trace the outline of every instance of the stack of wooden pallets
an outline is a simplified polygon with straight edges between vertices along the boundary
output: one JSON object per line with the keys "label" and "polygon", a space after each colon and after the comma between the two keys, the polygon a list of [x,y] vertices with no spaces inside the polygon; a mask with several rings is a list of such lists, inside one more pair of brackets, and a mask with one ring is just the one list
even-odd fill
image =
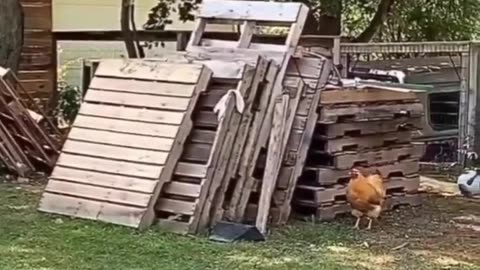
{"label": "stack of wooden pallets", "polygon": [[346,201],[346,185],[349,180],[349,171],[354,167],[362,167],[377,168],[385,179],[388,199],[386,205],[387,209],[400,204],[418,204],[418,198],[415,194],[419,186],[418,160],[423,153],[423,145],[412,143],[412,131],[421,128],[421,119],[423,115],[423,108],[414,92],[404,91],[400,89],[385,89],[368,83],[362,87],[358,87],[326,90],[322,92],[319,109],[320,114],[304,171],[296,187],[293,204],[296,211],[300,213],[314,214],[321,220],[333,219],[336,215],[350,211],[350,207]]}
{"label": "stack of wooden pallets", "polygon": [[[198,16],[196,26],[185,52],[161,55],[154,59],[118,60],[104,60],[100,61],[77,117],[41,200],[40,207],[42,211],[98,220],[145,229],[156,220],[161,227],[179,233],[197,234],[207,232],[217,221],[254,222],[261,232],[266,233],[268,223],[285,224],[292,211],[291,203],[304,206],[305,199],[293,191],[302,189],[321,197],[308,204],[316,209],[326,209],[323,201],[335,202],[342,191],[338,184],[353,165],[365,161],[370,165],[385,163],[384,171],[396,186],[405,187],[404,183],[411,183],[407,191],[415,190],[418,152],[410,144],[410,131],[397,132],[396,121],[408,119],[414,122],[422,113],[414,94],[368,90],[325,90],[333,70],[332,61],[321,56],[301,51],[297,46],[309,9],[301,3],[230,1],[209,0],[203,3]],[[237,40],[218,40],[203,38],[208,24],[236,24],[242,28]],[[257,43],[255,37],[260,26],[288,27],[288,34],[284,44]],[[395,174],[401,166],[401,172],[411,171],[403,175]],[[316,175],[304,181],[311,171]],[[320,174],[332,174],[326,178]],[[352,126],[357,133],[350,132]]]}

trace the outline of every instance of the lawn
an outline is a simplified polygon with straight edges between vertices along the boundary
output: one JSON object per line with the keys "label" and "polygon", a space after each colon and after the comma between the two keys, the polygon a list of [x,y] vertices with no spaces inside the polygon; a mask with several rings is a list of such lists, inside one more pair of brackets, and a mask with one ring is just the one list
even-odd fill
{"label": "lawn", "polygon": [[155,228],[143,233],[123,227],[38,213],[36,207],[42,187],[20,186],[0,183],[0,269],[62,269],[113,269],[117,270],[130,269],[227,269],[323,269],[327,270],[396,269],[458,269],[467,270],[480,269],[480,233],[456,227],[452,220],[455,215],[475,214],[480,216],[480,203],[458,199],[431,197],[424,198],[424,205],[419,208],[405,208],[385,214],[371,232],[351,230],[353,220],[349,217],[330,223],[297,222],[283,228],[274,229],[267,242],[227,244],[215,243],[202,238],[172,235]]}

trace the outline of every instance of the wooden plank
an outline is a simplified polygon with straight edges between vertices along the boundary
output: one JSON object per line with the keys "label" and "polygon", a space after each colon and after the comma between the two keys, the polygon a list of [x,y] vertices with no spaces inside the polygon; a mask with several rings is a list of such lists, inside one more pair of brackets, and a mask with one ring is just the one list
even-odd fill
{"label": "wooden plank", "polygon": [[79,111],[79,115],[110,118],[143,122],[149,123],[162,124],[167,124],[180,125],[183,119],[184,114],[180,112],[164,111],[159,110],[143,109],[133,108],[129,107],[113,106],[102,104],[83,103]]}
{"label": "wooden plank", "polygon": [[200,185],[195,184],[185,183],[175,181],[171,181],[173,182],[166,183],[164,188],[164,192],[167,194],[180,195],[182,196],[193,197],[195,198],[199,196],[200,192]]}
{"label": "wooden plank", "polygon": [[414,118],[423,116],[423,105],[420,103],[406,103],[404,104],[374,105],[366,106],[358,106],[358,105],[346,107],[322,107],[320,114],[319,123],[326,124],[338,123],[339,119],[358,122],[359,121],[370,121],[392,119],[396,117],[407,116]]}
{"label": "wooden plank", "polygon": [[179,127],[174,125],[167,125],[146,123],[129,121],[103,118],[87,116],[82,115],[78,115],[76,118],[73,126],[75,127],[86,128],[130,134],[144,135],[151,136],[167,138],[175,138],[177,134]]}
{"label": "wooden plank", "polygon": [[248,48],[253,36],[255,29],[255,22],[253,21],[247,21],[242,24],[241,34],[237,44],[238,49],[239,48]]}
{"label": "wooden plank", "polygon": [[95,75],[97,76],[135,79],[179,83],[195,84],[200,76],[203,69],[202,65],[196,64],[166,63],[158,61],[142,61],[134,60],[112,59],[102,60],[96,70]]}
{"label": "wooden plank", "polygon": [[321,105],[331,105],[349,103],[379,102],[396,101],[402,102],[418,100],[418,96],[413,92],[406,92],[392,91],[379,89],[369,88],[364,89],[349,89],[333,90],[323,91],[321,99]]}
{"label": "wooden plank", "polygon": [[180,97],[191,97],[193,93],[195,86],[194,84],[184,84],[161,82],[156,82],[140,80],[128,79],[114,78],[94,77],[89,86],[89,88],[119,92],[133,93],[155,95],[163,96]]}
{"label": "wooden plank", "polygon": [[103,91],[99,91],[94,89],[89,89],[84,99],[85,101],[90,102],[99,102],[108,104],[112,104],[126,106],[133,106],[165,110],[165,109],[183,111],[187,109],[191,100],[187,98],[168,97],[164,96],[144,95],[116,92]]}
{"label": "wooden plank", "polygon": [[299,3],[284,3],[262,2],[254,2],[232,1],[227,2],[214,0],[210,0],[203,3],[199,16],[201,18],[221,20],[257,21],[265,22],[288,23],[292,23],[296,22],[299,11],[303,4]]}
{"label": "wooden plank", "polygon": [[73,127],[68,134],[68,138],[72,140],[106,144],[113,145],[136,148],[151,150],[164,151],[168,151],[171,149],[174,140],[170,138],[162,138],[146,136],[126,134],[117,133],[109,131],[104,131],[74,127]]}
{"label": "wooden plank", "polygon": [[94,157],[111,159],[132,162],[144,163],[160,165],[165,164],[168,154],[167,152],[128,148],[121,146],[116,146],[85,142],[68,139],[63,147],[62,152],[72,154],[91,156]]}
{"label": "wooden plank", "polygon": [[173,213],[177,213],[185,215],[192,215],[194,212],[195,207],[195,203],[177,200],[174,199],[160,198],[157,203],[156,208],[158,211],[163,211]]}
{"label": "wooden plank", "polygon": [[112,188],[136,192],[149,193],[151,192],[156,184],[156,181],[128,176],[129,177],[104,173],[95,172],[57,166],[56,166],[51,175],[50,178],[60,180],[103,187]]}
{"label": "wooden plank", "polygon": [[267,161],[262,184],[262,188],[259,201],[259,209],[255,225],[261,233],[266,234],[267,230],[267,221],[271,203],[272,196],[275,188],[281,161],[283,158],[283,151],[284,147],[283,143],[286,130],[285,123],[287,121],[289,105],[289,95],[283,95],[280,103],[276,104],[274,114],[272,126],[272,130],[268,147]]}
{"label": "wooden plank", "polygon": [[[350,169],[343,169],[345,170],[321,167],[317,167],[305,166],[305,172],[311,172],[315,175],[315,179],[310,179],[320,185],[327,186],[337,184],[343,181],[347,181],[350,176]],[[418,160],[414,159],[408,159],[396,163],[383,165],[374,167],[378,169],[384,178],[388,178],[392,176],[406,176],[416,174],[418,174],[419,170],[419,164]]]}
{"label": "wooden plank", "polygon": [[169,154],[168,158],[160,176],[158,185],[155,188],[153,192],[151,203],[145,215],[142,219],[140,229],[145,229],[153,223],[156,216],[155,213],[155,202],[160,201],[165,198],[158,199],[163,189],[164,184],[171,181],[172,177],[174,174],[178,161],[179,161],[185,146],[184,145],[193,127],[192,116],[194,108],[193,104],[197,103],[201,92],[205,91],[210,83],[212,76],[212,71],[204,67],[200,75],[199,74],[198,82],[195,89],[194,94],[191,99],[191,105],[185,113],[184,121],[180,127],[174,144]]}
{"label": "wooden plank", "polygon": [[122,161],[116,161],[82,156],[78,156],[69,154],[62,153],[57,161],[57,165],[74,168],[89,170],[98,172],[113,173],[113,174],[126,175],[137,177],[142,177],[150,179],[158,179],[161,173],[163,168],[157,165],[150,165],[140,164]]}
{"label": "wooden plank", "polygon": [[406,145],[405,147],[399,148],[401,147],[382,150],[373,151],[369,152],[349,153],[336,156],[333,158],[334,162],[334,166],[339,169],[349,169],[358,164],[362,164],[373,165],[380,163],[391,163],[395,162],[400,161],[399,158],[418,158],[422,156],[424,152],[423,146],[419,145]]}
{"label": "wooden plank", "polygon": [[241,115],[235,114],[232,119],[229,125],[229,132],[222,148],[222,160],[218,162],[208,193],[202,212],[199,225],[200,228],[210,227],[216,224],[217,220],[221,219],[221,213],[223,213],[224,197],[227,188],[231,180],[235,176],[240,160],[240,156],[246,142],[246,137],[251,123],[253,111],[253,107],[259,91],[261,91],[261,83],[264,79],[268,67],[269,61],[262,57],[257,64],[254,76],[250,87],[243,96],[245,104],[244,110]]}
{"label": "wooden plank", "polygon": [[380,147],[385,146],[390,146],[394,144],[400,144],[409,143],[412,138],[412,131],[404,131],[393,133],[387,133],[363,136],[359,137],[345,137],[333,139],[328,139],[323,142],[324,146],[323,150],[329,153],[335,153],[345,151],[356,151]]}
{"label": "wooden plank", "polygon": [[353,135],[358,136],[373,135],[379,133],[383,133],[394,132],[402,130],[413,130],[422,128],[422,123],[421,118],[415,118],[411,119],[407,118],[399,118],[397,119],[386,120],[376,121],[371,121],[356,123],[338,123],[330,125],[319,125],[316,132],[318,135],[326,139],[338,138],[339,137]]}
{"label": "wooden plank", "polygon": [[59,214],[76,217],[107,222],[132,227],[138,227],[140,218],[144,214],[145,210],[141,208],[127,206],[101,202],[78,198],[59,195],[46,192],[42,195],[38,210],[49,213]]}
{"label": "wooden plank", "polygon": [[179,162],[175,170],[175,174],[181,176],[199,178],[204,178],[206,175],[208,166],[201,164],[190,163],[184,162]]}
{"label": "wooden plank", "polygon": [[237,215],[236,214],[237,206],[239,201],[242,196],[244,189],[249,190],[251,189],[251,182],[248,176],[252,174],[256,163],[256,158],[259,154],[264,142],[258,138],[262,137],[266,139],[265,133],[261,133],[262,131],[267,132],[261,129],[266,125],[266,123],[269,106],[271,101],[275,78],[280,69],[279,65],[272,61],[270,63],[268,72],[266,76],[266,82],[258,105],[259,111],[255,113],[255,118],[247,138],[244,150],[237,172],[237,177],[233,193],[231,198],[229,198],[228,207],[224,214],[226,219],[230,220],[241,221],[236,219]]}
{"label": "wooden plank", "polygon": [[77,183],[54,180],[50,180],[45,190],[47,192],[59,194],[66,196],[70,196],[77,197],[99,201],[132,206],[139,207],[146,207],[150,199],[150,194],[145,194],[128,191],[119,190]]}

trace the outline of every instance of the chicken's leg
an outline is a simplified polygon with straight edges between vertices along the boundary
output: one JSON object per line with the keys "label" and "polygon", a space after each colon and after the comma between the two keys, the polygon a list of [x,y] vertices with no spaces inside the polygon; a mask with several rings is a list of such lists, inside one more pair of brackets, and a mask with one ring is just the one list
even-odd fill
{"label": "chicken's leg", "polygon": [[355,229],[359,229],[359,225],[360,223],[361,217],[357,217],[356,223],[355,224],[353,228]]}
{"label": "chicken's leg", "polygon": [[368,225],[367,230],[370,230],[371,229],[372,221],[373,219],[369,217],[368,218],[369,222]]}

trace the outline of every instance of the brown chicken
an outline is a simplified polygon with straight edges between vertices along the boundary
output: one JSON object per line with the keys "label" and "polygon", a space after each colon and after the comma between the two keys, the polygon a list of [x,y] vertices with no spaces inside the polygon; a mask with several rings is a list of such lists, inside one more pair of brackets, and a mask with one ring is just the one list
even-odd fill
{"label": "brown chicken", "polygon": [[360,222],[362,217],[365,216],[368,218],[369,222],[367,229],[371,229],[372,220],[378,218],[382,210],[385,199],[386,193],[381,175],[378,170],[371,174],[366,175],[366,173],[358,169],[352,169],[350,182],[347,187],[347,199],[352,208],[352,215],[358,218],[357,219],[354,228],[359,229]]}

